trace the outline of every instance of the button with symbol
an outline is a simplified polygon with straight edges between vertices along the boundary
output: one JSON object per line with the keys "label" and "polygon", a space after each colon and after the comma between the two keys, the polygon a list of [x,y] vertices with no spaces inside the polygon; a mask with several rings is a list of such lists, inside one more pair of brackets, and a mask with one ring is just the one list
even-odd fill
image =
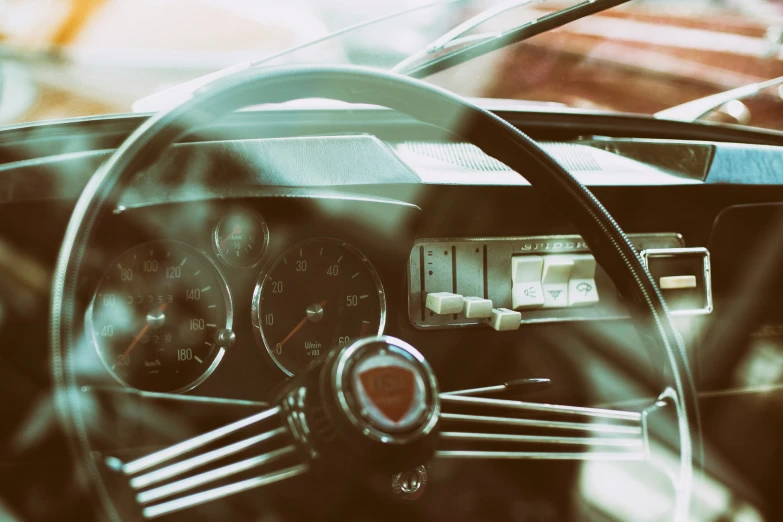
{"label": "button with symbol", "polygon": [[552,308],[567,307],[569,303],[569,281],[574,264],[572,260],[574,256],[549,255],[544,257],[542,281],[543,293],[543,306],[546,308]]}
{"label": "button with symbol", "polygon": [[596,262],[592,255],[586,254],[582,255],[570,256],[573,262],[573,266],[569,282],[569,306],[573,307],[594,305],[599,302],[599,298],[595,281],[595,276]]}
{"label": "button with symbol", "polygon": [[521,256],[513,256],[511,269],[512,289],[512,308],[516,310],[520,309],[541,307],[544,303],[543,289],[541,283],[541,279],[543,267],[543,260],[542,256],[534,255],[525,255]]}

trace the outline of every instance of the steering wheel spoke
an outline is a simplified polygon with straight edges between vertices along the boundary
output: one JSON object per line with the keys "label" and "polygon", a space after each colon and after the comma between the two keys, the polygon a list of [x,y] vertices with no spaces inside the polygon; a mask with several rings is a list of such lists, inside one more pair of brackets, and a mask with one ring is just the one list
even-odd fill
{"label": "steering wheel spoke", "polygon": [[245,459],[182,479],[147,490],[138,493],[136,497],[139,503],[146,504],[179,493],[193,489],[208,483],[227,478],[258,467],[278,461],[295,453],[296,449],[292,444],[278,449]]}
{"label": "steering wheel spoke", "polygon": [[[347,446],[333,445],[335,438],[343,438],[350,445],[357,443],[356,432],[323,431],[323,414],[332,406],[347,415],[349,423],[357,411],[341,403],[338,396],[346,390],[338,387],[334,398],[318,396],[319,385],[312,387],[295,381],[280,395],[279,404],[125,463],[111,456],[105,463],[126,478],[144,518],[153,518],[297,476],[307,471],[312,460],[328,454],[339,459],[350,459]],[[418,417],[434,419],[425,426],[440,426],[441,430],[433,429],[437,447],[429,454],[438,459],[589,461],[635,461],[656,463],[649,444],[653,428],[670,425],[662,420],[673,410],[670,406],[677,398],[667,390],[652,406],[640,411],[619,410],[477,397],[457,392],[440,393]],[[392,347],[416,360],[419,355],[399,340],[381,338],[363,343],[365,354],[356,356],[348,348],[327,361],[322,376],[332,376],[331,368],[351,367],[353,358],[360,361],[370,353],[385,361]],[[390,436],[401,442],[404,436],[387,432],[383,438],[367,445],[360,455],[382,455]],[[425,378],[430,370],[424,363],[407,367]],[[382,427],[373,423],[364,425],[362,436],[367,436],[366,430]],[[398,396],[392,394],[380,399],[382,404]],[[246,477],[260,468],[268,469],[262,474]],[[254,429],[258,432],[251,435],[245,432]],[[437,391],[433,382],[430,392]]]}
{"label": "steering wheel spoke", "polygon": [[224,498],[236,494],[292,478],[307,472],[308,466],[304,464],[299,464],[261,475],[222,486],[177,498],[162,503],[147,506],[142,509],[142,515],[148,519],[155,518],[202,504]]}
{"label": "steering wheel spoke", "polygon": [[120,470],[127,475],[132,475],[164,463],[191,451],[202,447],[247,427],[275,417],[280,412],[279,408],[274,407],[197,436],[160,450],[122,465]]}
{"label": "steering wheel spoke", "polygon": [[192,470],[243,451],[247,449],[285,434],[285,428],[279,427],[262,433],[181,461],[174,463],[144,474],[133,477],[130,481],[132,489],[140,489],[180,475]]}
{"label": "steering wheel spoke", "polygon": [[[144,456],[124,463],[115,457],[107,457],[106,466],[126,477],[145,518],[152,518],[289,478],[304,472],[307,468],[286,427],[282,425],[281,411],[280,407],[273,407],[164,448]],[[253,470],[274,464],[280,469],[194,493],[192,491],[216,482],[224,482]],[[259,427],[264,428],[262,432],[212,448],[215,444],[226,439],[235,438],[243,432]],[[211,448],[194,455],[187,455],[207,448]],[[225,463],[230,457],[236,457],[233,462]],[[207,465],[221,465],[204,470]],[[248,456],[235,460],[243,454]]]}
{"label": "steering wheel spoke", "polygon": [[444,410],[441,414],[442,428],[436,457],[446,459],[581,460],[632,461],[650,461],[650,412],[657,412],[663,404],[660,400],[644,411],[631,411],[471,397],[445,392],[440,398]]}
{"label": "steering wheel spoke", "polygon": [[501,409],[517,411],[562,414],[574,416],[608,419],[625,420],[633,422],[641,422],[642,414],[638,412],[573,406],[508,400],[458,396],[441,394],[441,401],[445,407],[449,405],[480,406],[489,409]]}

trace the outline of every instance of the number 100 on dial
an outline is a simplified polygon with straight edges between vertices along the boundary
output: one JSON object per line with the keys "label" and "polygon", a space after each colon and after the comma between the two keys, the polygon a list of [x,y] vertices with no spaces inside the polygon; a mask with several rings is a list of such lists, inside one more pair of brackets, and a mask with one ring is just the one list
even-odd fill
{"label": "number 100 on dial", "polygon": [[87,319],[97,352],[110,373],[123,384],[150,391],[173,392],[190,389],[207,377],[221,359],[223,351],[216,343],[216,337],[221,330],[231,328],[232,313],[230,296],[225,282],[215,266],[204,254],[182,243],[171,241],[153,241],[136,246],[122,254],[106,269],[94,296]]}

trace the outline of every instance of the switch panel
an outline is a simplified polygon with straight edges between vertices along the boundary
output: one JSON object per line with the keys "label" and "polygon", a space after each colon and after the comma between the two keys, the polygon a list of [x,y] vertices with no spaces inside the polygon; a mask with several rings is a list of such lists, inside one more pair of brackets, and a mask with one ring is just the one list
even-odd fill
{"label": "switch panel", "polygon": [[[409,257],[408,280],[408,316],[416,328],[449,328],[467,326],[481,326],[503,331],[516,329],[520,324],[542,322],[620,318],[628,317],[628,311],[607,274],[597,264],[585,242],[578,236],[554,236],[423,239],[416,241]],[[682,253],[684,243],[679,233],[633,234],[629,238],[639,252],[650,252],[650,269],[657,273],[656,281],[678,304],[673,313],[709,313],[711,302],[696,299],[696,290],[709,289],[708,261],[700,250],[684,257],[667,253],[674,251]]]}

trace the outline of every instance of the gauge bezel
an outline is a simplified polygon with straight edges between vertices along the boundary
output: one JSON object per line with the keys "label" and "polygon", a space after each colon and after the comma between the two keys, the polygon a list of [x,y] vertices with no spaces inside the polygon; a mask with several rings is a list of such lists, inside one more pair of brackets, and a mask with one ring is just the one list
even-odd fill
{"label": "gauge bezel", "polygon": [[[217,258],[227,265],[240,268],[253,268],[259,265],[263,261],[266,256],[270,240],[270,233],[268,225],[264,219],[259,213],[247,208],[241,208],[232,210],[219,219],[213,228],[212,237],[212,246]],[[263,243],[259,254],[251,263],[238,263],[233,261],[227,256],[223,252],[220,246],[219,233],[221,227],[225,221],[240,213],[244,213],[250,215],[260,224],[263,231]]]}
{"label": "gauge bezel", "polygon": [[322,242],[336,244],[344,248],[357,257],[367,268],[377,291],[379,299],[380,318],[378,332],[367,335],[382,335],[386,325],[387,311],[386,294],[377,271],[364,253],[353,245],[343,240],[330,237],[314,237],[298,242],[287,248],[279,255],[265,264],[259,275],[253,294],[251,306],[251,316],[254,334],[257,343],[265,348],[270,358],[281,371],[288,377],[293,377],[295,374],[286,368],[277,358],[266,339],[261,322],[261,315],[260,298],[269,275],[289,252],[308,244]]}
{"label": "gauge bezel", "polygon": [[[168,239],[156,239],[134,245],[126,249],[116,256],[104,271],[99,279],[85,314],[85,326],[88,330],[90,339],[96,354],[107,371],[116,381],[124,387],[135,390],[148,391],[129,384],[113,370],[105,359],[94,331],[93,324],[93,309],[96,298],[101,285],[109,272],[121,258],[134,250],[154,244],[170,244],[188,251],[203,258],[208,266],[212,268],[217,276],[218,285],[226,307],[226,319],[224,329],[232,330],[233,322],[233,300],[226,280],[221,270],[212,258],[203,251],[188,244],[180,241]],[[182,394],[192,390],[205,381],[216,369],[225,355],[227,349],[221,346],[210,364],[199,377],[188,384],[172,391],[166,391],[161,393]]]}

